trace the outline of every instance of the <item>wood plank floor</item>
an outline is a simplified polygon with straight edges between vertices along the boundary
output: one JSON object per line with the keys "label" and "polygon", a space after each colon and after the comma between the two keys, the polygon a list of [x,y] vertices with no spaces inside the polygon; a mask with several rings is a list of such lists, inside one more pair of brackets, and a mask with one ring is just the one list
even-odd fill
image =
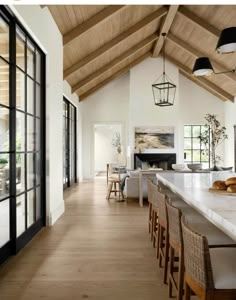
{"label": "wood plank floor", "polygon": [[85,181],[65,192],[66,211],[53,227],[44,229],[15,257],[11,258],[0,267],[0,300],[75,300],[88,298],[99,300],[168,300],[167,292],[168,288],[162,284],[162,270],[158,269],[155,253],[148,236],[147,225],[147,207],[140,208],[137,201],[125,203],[112,200],[108,202],[105,198],[106,192],[106,182],[102,178],[94,181]]}

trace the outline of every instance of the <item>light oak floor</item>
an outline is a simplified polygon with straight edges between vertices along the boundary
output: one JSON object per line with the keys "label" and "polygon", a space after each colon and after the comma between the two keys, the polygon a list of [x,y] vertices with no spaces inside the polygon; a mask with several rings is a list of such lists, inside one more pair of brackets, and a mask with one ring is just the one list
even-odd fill
{"label": "light oak floor", "polygon": [[43,229],[16,257],[12,257],[0,267],[0,300],[75,300],[81,299],[114,300],[167,300],[167,286],[162,284],[162,270],[158,269],[155,253],[148,236],[147,223],[148,207],[140,208],[137,201],[125,202],[106,201],[106,183],[104,179],[98,179],[94,181],[85,181],[65,192],[65,201],[66,211],[53,227]]}

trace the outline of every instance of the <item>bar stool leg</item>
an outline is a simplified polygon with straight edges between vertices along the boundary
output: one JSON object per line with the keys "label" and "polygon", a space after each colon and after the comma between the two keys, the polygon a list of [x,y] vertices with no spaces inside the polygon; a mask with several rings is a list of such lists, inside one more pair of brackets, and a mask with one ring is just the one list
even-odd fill
{"label": "bar stool leg", "polygon": [[110,182],[108,184],[108,189],[106,199],[109,200],[110,198],[111,193],[113,184],[114,183]]}
{"label": "bar stool leg", "polygon": [[164,284],[167,284],[167,276],[168,268],[169,252],[169,239],[167,230],[165,230],[165,242],[164,257]]}
{"label": "bar stool leg", "polygon": [[157,242],[157,247],[156,254],[156,258],[159,259],[160,251],[159,246],[160,248],[160,243],[161,235],[160,237],[161,233],[161,228],[160,230],[161,227],[159,223],[158,224],[158,228],[157,231],[158,229]]}
{"label": "bar stool leg", "polygon": [[190,300],[191,295],[191,291],[190,288],[186,282],[186,280],[184,285],[185,287],[185,293],[184,300]]}
{"label": "bar stool leg", "polygon": [[179,261],[178,278],[178,287],[177,300],[182,300],[183,294],[183,289],[184,273],[184,268],[183,251],[182,246],[180,250],[179,248]]}
{"label": "bar stool leg", "polygon": [[170,262],[169,271],[169,278],[168,283],[169,297],[171,298],[173,296],[172,293],[173,289],[172,286],[172,282],[171,277],[173,276],[174,266],[174,250],[172,246],[170,246],[170,260],[169,264]]}

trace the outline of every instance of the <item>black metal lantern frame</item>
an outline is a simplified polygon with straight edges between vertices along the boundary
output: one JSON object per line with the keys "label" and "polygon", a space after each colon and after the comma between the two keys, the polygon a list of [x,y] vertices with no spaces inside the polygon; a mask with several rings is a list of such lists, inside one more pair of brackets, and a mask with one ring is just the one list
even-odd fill
{"label": "black metal lantern frame", "polygon": [[[165,73],[165,41],[164,39],[163,50],[163,74],[152,84],[152,88],[154,100],[155,105],[163,107],[168,106],[173,106],[174,104],[175,95],[176,91],[176,86]],[[165,40],[166,34],[167,33],[163,33],[162,35]]]}

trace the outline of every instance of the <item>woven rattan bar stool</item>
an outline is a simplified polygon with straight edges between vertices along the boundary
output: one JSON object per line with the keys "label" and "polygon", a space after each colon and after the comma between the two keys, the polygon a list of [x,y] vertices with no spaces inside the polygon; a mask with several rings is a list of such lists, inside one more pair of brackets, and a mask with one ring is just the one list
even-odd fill
{"label": "woven rattan bar stool", "polygon": [[152,214],[152,230],[153,242],[153,246],[154,248],[158,246],[157,244],[158,238],[158,230],[159,214],[159,210],[158,193],[158,188],[156,184],[154,183],[152,183],[152,193],[153,197]]}
{"label": "woven rattan bar stool", "polygon": [[[168,282],[169,290],[169,297],[173,297],[172,291],[174,287],[174,289],[178,300],[182,299],[183,293],[184,266],[183,255],[183,245],[181,225],[181,219],[182,213],[180,209],[173,206],[167,202],[166,204],[167,210],[168,219],[169,227],[169,245],[170,249],[169,268]],[[176,268],[174,264],[175,260],[175,251],[177,254],[179,259],[178,263],[178,267],[176,271]],[[177,270],[178,271],[178,277],[177,282],[174,275]]]}
{"label": "woven rattan bar stool", "polygon": [[152,205],[153,199],[153,184],[151,179],[149,177],[147,180],[147,187],[148,203],[149,207],[148,220],[148,231],[151,237],[151,242],[153,239],[153,230],[152,226],[153,220],[152,221],[153,216],[153,212],[152,208],[153,204]]}
{"label": "woven rattan bar stool", "polygon": [[[235,242],[226,235],[196,211],[196,210],[189,206],[175,207],[175,205],[179,206],[179,203],[173,201],[171,205],[168,201],[166,202],[168,223],[169,235],[169,243],[170,251],[168,284],[169,282],[169,296],[172,297],[172,293],[173,287],[178,299],[182,299],[183,291],[183,280],[184,276],[183,261],[183,243],[182,236],[181,219],[182,213],[185,217],[185,218],[193,228],[200,231],[200,233],[206,234],[210,244],[210,247],[217,247],[221,246],[232,247],[236,246]],[[175,261],[178,256],[178,267],[174,266]],[[178,279],[176,282],[174,274],[176,272],[178,272]]]}
{"label": "woven rattan bar stool", "polygon": [[184,251],[185,273],[184,281],[185,289],[185,300],[190,300],[192,291],[202,300],[236,300],[236,249],[231,247],[209,248],[208,241],[206,237],[192,230],[190,226],[183,217],[181,218],[183,237]]}
{"label": "woven rattan bar stool", "polygon": [[[181,223],[182,210],[184,215],[194,222],[201,222],[202,218],[195,210],[188,206],[183,206],[178,208],[172,205],[180,204],[174,201],[171,205],[169,200],[166,202],[168,223],[169,235],[169,254],[170,252],[169,263],[168,281],[169,291],[169,297],[173,297],[173,287],[178,300],[181,300],[183,295],[184,266],[184,261],[183,244]],[[177,280],[173,273],[178,272]],[[175,261],[179,262],[177,266],[175,266]]]}
{"label": "woven rattan bar stool", "polygon": [[167,276],[168,256],[169,247],[168,226],[167,218],[166,205],[166,196],[158,191],[157,192],[157,196],[159,208],[158,229],[158,234],[157,253],[157,257],[159,260],[159,266],[161,269],[162,265],[162,261],[164,261],[164,278],[163,280],[166,285],[167,281]]}

